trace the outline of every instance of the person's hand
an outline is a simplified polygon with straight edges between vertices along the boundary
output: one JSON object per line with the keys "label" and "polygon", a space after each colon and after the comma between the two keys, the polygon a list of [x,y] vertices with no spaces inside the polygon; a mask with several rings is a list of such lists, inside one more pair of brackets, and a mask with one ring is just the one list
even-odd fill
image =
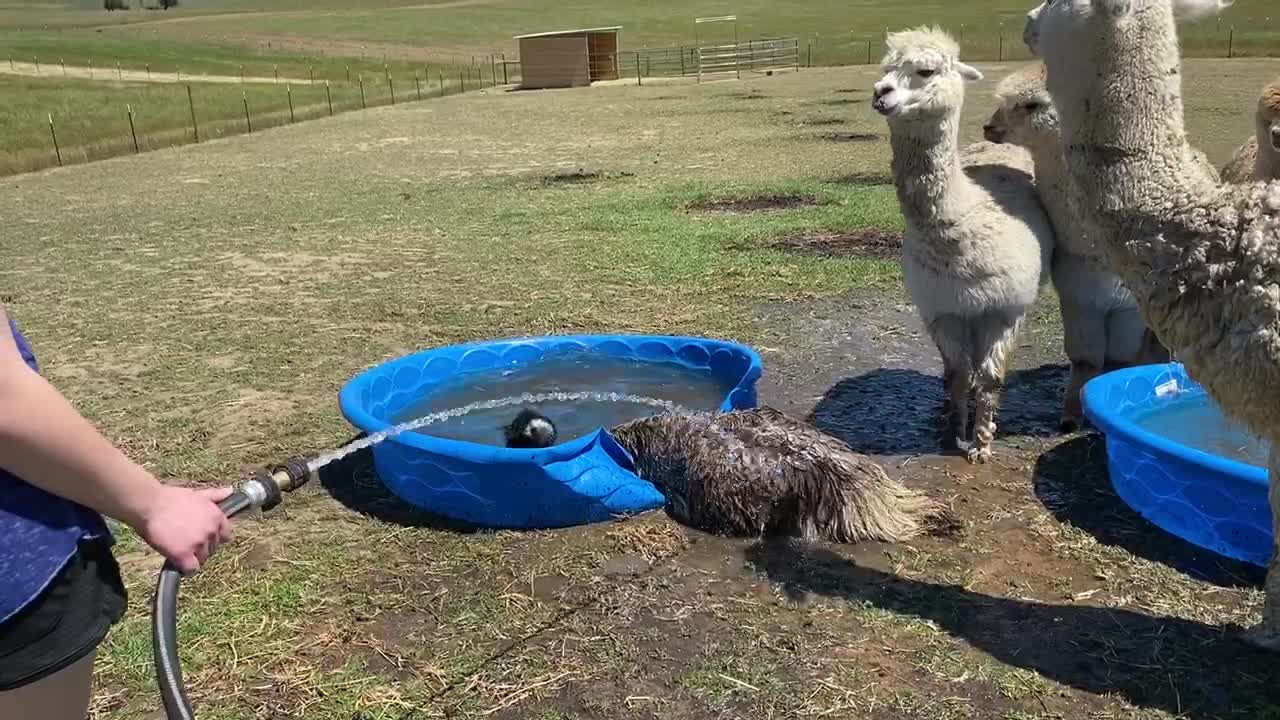
{"label": "person's hand", "polygon": [[185,575],[196,572],[204,564],[220,543],[229,540],[231,535],[230,522],[216,504],[231,494],[231,488],[204,489],[197,490],[180,487],[162,485],[154,494],[134,529],[152,547],[170,561]]}

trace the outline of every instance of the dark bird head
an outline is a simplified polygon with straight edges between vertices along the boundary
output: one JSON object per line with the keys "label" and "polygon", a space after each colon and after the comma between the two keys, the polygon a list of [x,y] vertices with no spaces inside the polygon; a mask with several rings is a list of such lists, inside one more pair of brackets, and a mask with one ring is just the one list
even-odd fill
{"label": "dark bird head", "polygon": [[557,436],[557,431],[553,422],[543,415],[529,408],[524,408],[511,423],[504,428],[504,433],[507,447],[524,449],[535,448],[546,448],[555,445]]}

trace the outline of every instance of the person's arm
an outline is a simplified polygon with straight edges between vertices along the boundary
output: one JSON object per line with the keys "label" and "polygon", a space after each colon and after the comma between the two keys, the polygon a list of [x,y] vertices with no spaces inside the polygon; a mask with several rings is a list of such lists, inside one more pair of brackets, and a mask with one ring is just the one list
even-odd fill
{"label": "person's arm", "polygon": [[24,363],[10,329],[7,313],[0,306],[0,467],[44,490],[83,505],[129,525],[153,547],[185,572],[195,572],[220,541],[228,539],[231,526],[215,503],[227,495],[230,489],[196,490],[161,484],[152,474],[128,458],[90,424],[50,383]]}

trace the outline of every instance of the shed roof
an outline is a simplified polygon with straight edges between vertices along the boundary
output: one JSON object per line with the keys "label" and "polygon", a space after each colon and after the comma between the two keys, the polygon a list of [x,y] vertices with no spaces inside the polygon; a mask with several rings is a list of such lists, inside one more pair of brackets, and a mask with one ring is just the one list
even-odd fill
{"label": "shed roof", "polygon": [[548,37],[570,35],[585,33],[616,32],[622,30],[622,26],[610,26],[606,27],[588,28],[534,33],[515,36],[514,39],[522,39],[542,37]]}

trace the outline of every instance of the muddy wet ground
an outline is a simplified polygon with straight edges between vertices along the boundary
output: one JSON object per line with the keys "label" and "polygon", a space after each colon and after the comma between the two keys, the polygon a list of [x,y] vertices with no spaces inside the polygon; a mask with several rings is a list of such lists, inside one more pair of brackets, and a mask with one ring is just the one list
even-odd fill
{"label": "muddy wet ground", "polygon": [[[1103,443],[1089,432],[1061,438],[1055,429],[1066,373],[1056,348],[1029,332],[1019,347],[999,420],[998,455],[982,468],[938,455],[939,363],[911,307],[894,298],[863,296],[819,303],[761,306],[760,313],[777,332],[760,387],[762,402],[804,417],[886,464],[890,473],[949,502],[966,525],[958,538],[925,538],[907,545],[803,546],[784,541],[718,538],[676,525],[660,512],[617,523],[522,535],[506,546],[504,570],[474,568],[461,577],[433,579],[441,596],[472,587],[505,586],[548,612],[543,623],[491,646],[476,660],[479,677],[549,653],[544,682],[492,716],[503,718],[703,718],[788,717],[1072,719],[1273,717],[1280,694],[1273,663],[1234,640],[1232,623],[1252,623],[1261,571],[1199,550],[1150,526],[1119,502],[1107,482]],[[398,502],[378,484],[365,457],[325,477],[325,488],[345,506],[403,526],[449,527]],[[357,622],[355,636],[388,635],[393,658],[446,631],[436,610]],[[467,687],[441,684],[433,701],[462,713]],[[602,550],[597,561],[556,567],[555,557],[580,556],[593,546]],[[387,569],[379,569],[352,589],[379,585]]]}

